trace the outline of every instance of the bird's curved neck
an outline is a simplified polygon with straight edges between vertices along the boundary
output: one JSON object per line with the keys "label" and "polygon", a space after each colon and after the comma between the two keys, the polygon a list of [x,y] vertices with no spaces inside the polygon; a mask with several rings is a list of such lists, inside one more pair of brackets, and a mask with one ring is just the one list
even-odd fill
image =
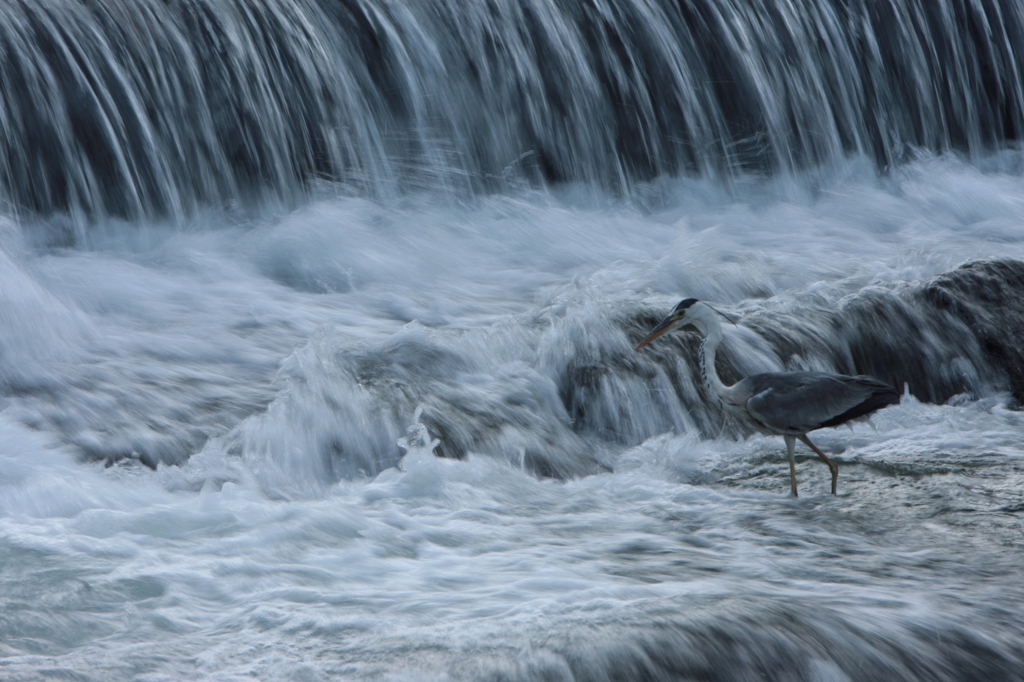
{"label": "bird's curved neck", "polygon": [[720,324],[715,320],[711,320],[704,323],[705,331],[705,336],[700,349],[700,369],[704,383],[714,395],[723,400],[729,398],[729,387],[725,386],[719,377],[715,366],[716,352],[724,337]]}

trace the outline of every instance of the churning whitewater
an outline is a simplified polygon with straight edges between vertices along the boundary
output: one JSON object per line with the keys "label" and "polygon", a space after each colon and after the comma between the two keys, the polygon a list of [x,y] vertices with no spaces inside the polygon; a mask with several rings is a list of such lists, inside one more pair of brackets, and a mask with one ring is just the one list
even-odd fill
{"label": "churning whitewater", "polygon": [[[1024,680],[1024,197],[1023,8],[1010,0],[767,2],[623,0],[458,3],[301,0],[45,0],[0,6],[0,680],[106,680],[801,680]],[[811,370],[870,375],[898,388],[903,398],[861,426],[816,431],[814,442],[839,464],[838,496],[829,495],[830,473],[809,450],[796,450],[801,498],[791,498],[785,444],[725,417],[701,382],[697,335],[674,331],[637,353],[634,346],[685,296],[701,299],[730,314],[716,368],[726,383],[760,372]]]}

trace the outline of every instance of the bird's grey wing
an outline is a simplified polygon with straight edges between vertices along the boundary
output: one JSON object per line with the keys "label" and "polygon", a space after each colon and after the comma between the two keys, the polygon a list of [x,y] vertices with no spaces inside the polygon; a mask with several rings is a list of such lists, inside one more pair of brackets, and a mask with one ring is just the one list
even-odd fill
{"label": "bird's grey wing", "polygon": [[898,401],[898,394],[890,387],[869,377],[854,377],[812,372],[793,372],[759,375],[748,378],[751,397],[746,401],[747,412],[761,424],[777,431],[801,434],[826,426],[833,426],[874,411],[885,405]]}

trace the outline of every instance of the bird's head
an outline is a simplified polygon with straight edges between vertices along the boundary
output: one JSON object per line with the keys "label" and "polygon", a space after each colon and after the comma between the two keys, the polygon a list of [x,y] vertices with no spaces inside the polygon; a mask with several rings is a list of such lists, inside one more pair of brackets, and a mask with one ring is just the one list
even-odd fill
{"label": "bird's head", "polygon": [[[707,304],[692,298],[687,298],[677,304],[670,314],[651,331],[649,335],[636,346],[636,350],[639,350],[667,332],[689,326],[695,327],[704,334],[708,333],[710,327],[718,325],[717,315],[724,315]],[[736,322],[727,317],[731,321]]]}

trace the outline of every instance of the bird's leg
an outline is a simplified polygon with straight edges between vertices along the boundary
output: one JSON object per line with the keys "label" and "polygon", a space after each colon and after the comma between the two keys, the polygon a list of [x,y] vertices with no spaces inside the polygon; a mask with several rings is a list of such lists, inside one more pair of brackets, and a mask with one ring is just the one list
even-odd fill
{"label": "bird's leg", "polygon": [[795,436],[785,435],[784,438],[786,444],[791,478],[791,493],[793,497],[798,497],[797,489],[794,453],[795,447]]}
{"label": "bird's leg", "polygon": [[838,466],[809,440],[809,438],[805,435],[799,436],[800,440],[813,450],[828,466],[830,468],[832,480],[831,494],[835,495],[837,490]]}

